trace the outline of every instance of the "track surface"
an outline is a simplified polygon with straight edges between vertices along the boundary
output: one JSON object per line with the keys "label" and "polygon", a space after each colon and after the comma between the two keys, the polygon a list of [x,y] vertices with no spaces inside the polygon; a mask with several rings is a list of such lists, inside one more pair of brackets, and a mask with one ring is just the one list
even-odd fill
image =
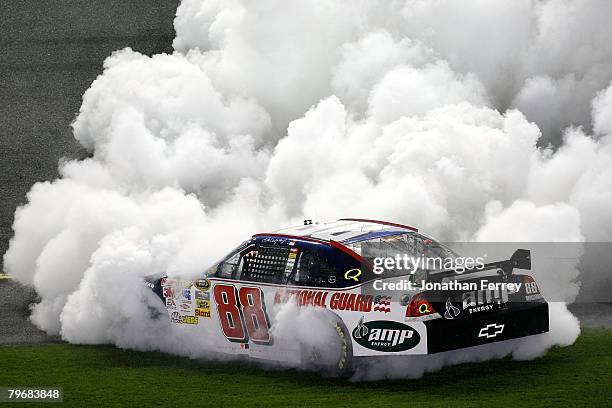
{"label": "track surface", "polygon": [[29,305],[35,302],[37,297],[34,291],[10,280],[2,279],[0,283],[0,344],[31,344],[52,342],[56,342],[60,341],[59,337],[49,336],[32,325],[29,320],[30,311]]}
{"label": "track surface", "polygon": [[[80,157],[86,154],[72,137],[70,126],[81,104],[81,96],[101,71],[103,60],[114,51],[129,46],[138,51],[148,54],[172,51],[171,43],[174,36],[173,21],[179,0],[22,0],[24,1],[0,1],[0,254],[4,254],[8,247],[15,208],[25,202],[25,194],[35,182],[54,179],[57,175],[58,160],[63,157]],[[4,269],[0,258],[0,271]]]}
{"label": "track surface", "polygon": [[[70,125],[80,107],[82,95],[101,71],[103,60],[114,51],[128,46],[145,54],[172,52],[171,42],[174,36],[173,22],[178,0],[25,0],[16,2],[4,1],[0,4],[0,255],[4,253],[8,247],[15,208],[24,203],[26,193],[35,182],[57,178],[58,161],[63,157],[81,157],[87,154],[72,137]],[[36,293],[11,281],[0,278],[0,344],[33,343],[59,341],[34,328],[28,321],[29,305],[36,300]],[[0,256],[0,271],[4,269]]]}

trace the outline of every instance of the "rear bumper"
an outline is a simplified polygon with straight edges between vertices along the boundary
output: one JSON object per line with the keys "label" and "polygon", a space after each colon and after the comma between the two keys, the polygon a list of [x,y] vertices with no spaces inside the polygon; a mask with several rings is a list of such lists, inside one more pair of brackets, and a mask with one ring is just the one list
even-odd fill
{"label": "rear bumper", "polygon": [[480,317],[472,317],[468,319],[451,320],[442,318],[424,322],[427,329],[427,349],[429,354],[485,344],[543,333],[549,331],[549,316],[548,305],[545,301],[540,303],[530,303],[524,307],[503,310]]}

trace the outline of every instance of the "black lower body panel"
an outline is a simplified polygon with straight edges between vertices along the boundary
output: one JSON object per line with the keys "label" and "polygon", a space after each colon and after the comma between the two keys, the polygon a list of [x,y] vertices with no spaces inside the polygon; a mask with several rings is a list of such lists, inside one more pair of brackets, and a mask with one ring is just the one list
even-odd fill
{"label": "black lower body panel", "polygon": [[543,333],[549,331],[549,317],[548,304],[544,302],[524,304],[518,307],[512,307],[491,313],[487,313],[480,316],[470,316],[470,318],[453,320],[444,318],[426,321],[428,353],[431,354],[517,338]]}

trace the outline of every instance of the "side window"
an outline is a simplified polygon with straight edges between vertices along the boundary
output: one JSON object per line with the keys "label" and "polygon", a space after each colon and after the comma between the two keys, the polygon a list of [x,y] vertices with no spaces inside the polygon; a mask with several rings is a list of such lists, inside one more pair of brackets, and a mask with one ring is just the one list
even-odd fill
{"label": "side window", "polygon": [[242,251],[236,279],[256,282],[269,283],[282,283],[287,268],[290,251],[289,247],[268,247],[256,245],[252,245]]}
{"label": "side window", "polygon": [[247,246],[248,242],[244,242],[232,251],[224,258],[220,261],[210,267],[204,274],[204,276],[215,276],[223,278],[231,279],[237,270],[241,252]]}
{"label": "side window", "polygon": [[217,273],[217,276],[223,278],[231,279],[233,275],[237,270],[240,257],[240,252],[236,252],[220,263]]}
{"label": "side window", "polygon": [[305,250],[299,255],[295,272],[288,283],[293,285],[302,286],[327,287],[336,287],[339,281],[339,277],[336,270],[330,266],[326,259],[322,257],[317,253],[309,250]]}

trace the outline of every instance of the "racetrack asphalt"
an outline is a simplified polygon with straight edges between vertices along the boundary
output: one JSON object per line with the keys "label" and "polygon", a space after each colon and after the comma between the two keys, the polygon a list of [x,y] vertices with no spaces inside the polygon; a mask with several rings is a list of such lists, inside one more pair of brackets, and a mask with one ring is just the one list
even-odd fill
{"label": "racetrack asphalt", "polygon": [[[0,123],[0,255],[5,253],[13,233],[11,228],[16,207],[26,202],[26,192],[38,181],[52,180],[58,176],[58,162],[63,158],[79,158],[87,155],[72,136],[70,125],[79,109],[82,95],[102,71],[102,63],[113,51],[128,47],[148,55],[171,51],[174,32],[173,22],[179,0],[61,0],[21,0],[0,2]],[[58,341],[58,338],[48,336],[28,322],[29,305],[35,301],[37,293],[10,280],[0,278],[0,344],[33,343]],[[0,271],[4,270],[2,257],[0,257]]]}
{"label": "racetrack asphalt", "polygon": [[15,344],[33,344],[55,342],[62,341],[58,336],[50,336],[35,327],[29,320],[30,310],[30,305],[37,301],[37,296],[35,291],[9,279],[0,279],[0,314],[0,345]]}
{"label": "racetrack asphalt", "polygon": [[[51,180],[58,176],[58,163],[61,158],[83,157],[87,154],[73,138],[70,126],[79,110],[82,95],[102,70],[104,59],[114,51],[128,47],[148,55],[164,52],[171,52],[174,35],[173,21],[179,0],[22,0],[24,1],[0,1],[0,254],[4,254],[8,247],[15,208],[24,203],[26,193],[35,182]],[[0,256],[0,271],[4,270]]]}
{"label": "racetrack asphalt", "polygon": [[[24,0],[0,2],[0,255],[6,251],[13,233],[11,228],[16,207],[25,203],[27,192],[35,182],[52,180],[58,176],[58,163],[60,159],[86,157],[86,153],[73,138],[70,126],[79,110],[82,95],[102,70],[104,59],[114,51],[128,47],[148,55],[164,52],[171,53],[174,34],[173,21],[179,0]],[[30,324],[28,320],[29,306],[36,298],[35,292],[7,279],[0,279],[0,344],[33,343],[56,341]],[[0,256],[0,271],[4,270],[2,257]]]}

